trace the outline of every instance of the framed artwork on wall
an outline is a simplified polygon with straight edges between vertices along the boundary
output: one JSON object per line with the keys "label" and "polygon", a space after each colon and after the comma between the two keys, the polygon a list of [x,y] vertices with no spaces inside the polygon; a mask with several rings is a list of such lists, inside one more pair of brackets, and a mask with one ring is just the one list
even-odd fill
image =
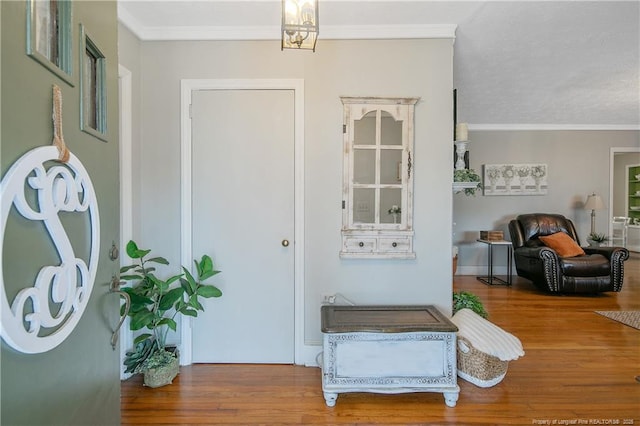
{"label": "framed artwork on wall", "polygon": [[490,164],[484,165],[484,195],[543,195],[547,194],[548,186],[547,181],[548,169],[547,164],[533,163],[535,164]]}
{"label": "framed artwork on wall", "polygon": [[34,59],[70,85],[74,85],[72,58],[72,37],[71,33],[72,7],[71,0],[27,0],[26,4],[27,10],[27,26],[26,49],[27,55]]}
{"label": "framed artwork on wall", "polygon": [[87,32],[84,25],[80,24],[80,68],[80,126],[81,130],[94,136],[103,141],[107,141],[106,90],[106,60],[105,56],[89,34]]}

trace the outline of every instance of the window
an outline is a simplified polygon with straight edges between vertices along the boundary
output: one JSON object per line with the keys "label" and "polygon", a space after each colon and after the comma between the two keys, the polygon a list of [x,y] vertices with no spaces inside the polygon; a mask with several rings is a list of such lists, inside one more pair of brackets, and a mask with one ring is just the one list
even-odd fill
{"label": "window", "polygon": [[72,69],[71,28],[71,2],[67,0],[27,0],[27,54],[68,83],[73,85]]}
{"label": "window", "polygon": [[81,129],[86,132],[102,140],[106,141],[107,122],[106,117],[106,61],[104,56],[93,40],[87,35],[83,26],[81,24],[81,63],[80,94]]}

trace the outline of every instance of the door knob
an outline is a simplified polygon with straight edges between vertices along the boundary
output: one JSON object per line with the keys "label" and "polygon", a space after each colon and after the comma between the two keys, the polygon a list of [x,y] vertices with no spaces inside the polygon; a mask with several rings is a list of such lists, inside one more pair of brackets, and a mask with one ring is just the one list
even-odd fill
{"label": "door knob", "polygon": [[283,239],[281,243],[283,247],[288,247],[289,245],[289,241],[287,239]]}

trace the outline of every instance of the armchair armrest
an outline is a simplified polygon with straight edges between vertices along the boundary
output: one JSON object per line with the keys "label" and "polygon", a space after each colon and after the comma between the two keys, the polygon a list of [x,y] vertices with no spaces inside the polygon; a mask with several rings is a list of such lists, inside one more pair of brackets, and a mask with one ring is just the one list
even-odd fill
{"label": "armchair armrest", "polygon": [[[520,261],[520,267],[528,269],[530,274],[541,277],[539,282],[544,282],[547,286],[549,291],[559,291],[560,283],[562,282],[560,261],[556,251],[546,246],[529,247],[523,246],[514,250],[514,257],[516,257],[516,266]],[[533,276],[531,279],[536,280]]]}
{"label": "armchair armrest", "polygon": [[543,273],[545,277],[547,285],[550,291],[557,292],[560,290],[560,285],[562,281],[562,272],[558,255],[557,255],[556,251],[548,247],[538,247],[538,253],[543,262]]}
{"label": "armchair armrest", "polygon": [[528,258],[543,259],[542,252],[546,251],[550,251],[557,258],[556,252],[552,249],[548,247],[544,246],[532,247],[523,246],[516,249],[519,256],[527,257]]}
{"label": "armchair armrest", "polygon": [[623,283],[624,269],[624,263],[629,257],[629,252],[626,248],[620,247],[588,247],[584,249],[587,254],[600,254],[607,257],[611,265],[611,281],[613,284],[613,291],[620,291]]}
{"label": "armchair armrest", "polygon": [[607,247],[609,246],[592,247],[583,247],[586,254],[600,254],[606,257],[610,261],[615,258],[616,259],[623,257],[620,260],[624,261],[628,259],[629,255],[628,250],[622,247]]}

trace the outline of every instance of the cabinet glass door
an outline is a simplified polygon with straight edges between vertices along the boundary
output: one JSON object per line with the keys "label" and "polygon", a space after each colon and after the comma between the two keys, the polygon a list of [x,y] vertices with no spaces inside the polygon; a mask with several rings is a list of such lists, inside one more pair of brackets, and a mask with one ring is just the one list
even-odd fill
{"label": "cabinet glass door", "polygon": [[403,223],[402,214],[402,187],[404,171],[403,156],[403,137],[402,120],[398,120],[387,111],[381,108],[366,113],[359,119],[355,119],[353,123],[353,181],[353,219],[352,224],[399,224]]}

